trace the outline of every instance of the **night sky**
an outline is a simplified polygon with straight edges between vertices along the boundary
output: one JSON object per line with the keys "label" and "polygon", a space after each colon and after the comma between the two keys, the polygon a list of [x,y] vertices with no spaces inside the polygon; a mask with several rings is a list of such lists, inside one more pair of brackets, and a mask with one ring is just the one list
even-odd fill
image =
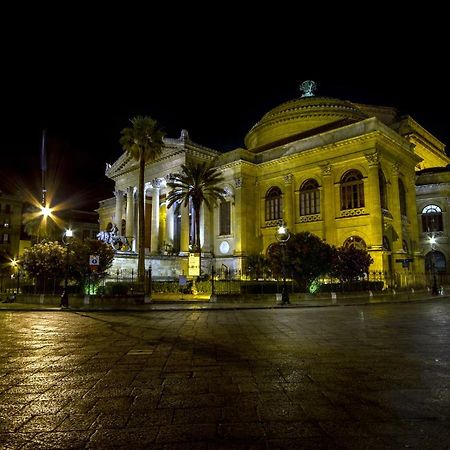
{"label": "night sky", "polygon": [[443,142],[450,144],[450,89],[447,83],[447,74],[436,66],[425,65],[402,54],[403,50],[395,46],[396,63],[380,63],[383,52],[375,46],[359,60],[341,52],[337,46],[328,47],[324,53],[305,54],[300,47],[276,51],[263,43],[241,46],[236,42],[229,42],[230,48],[223,44],[212,53],[203,40],[200,46],[178,46],[159,52],[156,57],[149,49],[136,61],[137,49],[125,58],[122,47],[114,45],[117,41],[91,43],[71,41],[61,52],[55,43],[48,47],[28,46],[20,54],[11,54],[11,61],[3,87],[5,98],[2,103],[3,153],[0,176],[0,188],[13,193],[25,186],[39,197],[41,188],[40,155],[42,129],[47,128],[48,187],[57,191],[55,202],[70,197],[77,208],[97,208],[99,200],[112,196],[113,183],[104,176],[105,162],[113,163],[122,153],[119,141],[121,128],[129,126],[129,119],[136,115],[149,115],[161,122],[169,137],[178,137],[182,128],[188,129],[192,141],[223,151],[242,146],[245,134],[268,110],[283,102],[300,96],[299,84],[308,78],[318,82],[318,94],[364,103],[396,107],[403,114],[408,114]]}

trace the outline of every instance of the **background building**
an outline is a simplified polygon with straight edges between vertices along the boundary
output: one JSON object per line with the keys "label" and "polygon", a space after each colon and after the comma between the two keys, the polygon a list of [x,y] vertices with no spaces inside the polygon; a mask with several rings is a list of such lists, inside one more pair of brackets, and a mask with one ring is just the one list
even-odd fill
{"label": "background building", "polygon": [[[246,259],[249,255],[264,254],[276,240],[275,235],[278,225],[283,221],[293,233],[310,231],[335,246],[356,246],[367,249],[373,258],[372,275],[392,286],[420,286],[426,283],[418,213],[416,205],[416,171],[438,166],[444,167],[450,162],[444,151],[444,145],[408,116],[400,118],[395,108],[358,104],[346,100],[313,96],[313,83],[302,84],[302,97],[281,104],[264,115],[245,136],[245,147],[224,153],[193,143],[184,129],[178,139],[165,139],[165,147],[160,158],[146,166],[145,208],[147,263],[151,262],[154,276],[164,277],[177,276],[186,270],[186,258],[192,238],[192,210],[174,205],[171,209],[166,207],[167,181],[172,173],[181,171],[181,164],[192,161],[208,161],[222,172],[227,198],[212,210],[202,209],[201,238],[204,271],[209,273],[212,263],[242,276],[246,270]],[[137,220],[136,187],[138,183],[138,163],[124,154],[113,164],[107,166],[106,175],[115,182],[115,197],[99,203],[100,228],[105,229],[114,222],[136,250]],[[116,257],[116,267],[135,267],[135,256],[131,253]]]}
{"label": "background building", "polygon": [[0,255],[2,267],[5,268],[5,264],[9,266],[12,259],[17,258],[20,252],[22,217],[23,201],[17,196],[8,194],[4,192],[0,191]]}
{"label": "background building", "polygon": [[450,256],[450,245],[449,240],[450,218],[449,212],[450,196],[450,168],[430,168],[418,172],[416,187],[418,217],[420,226],[420,246],[425,259],[425,267],[427,275],[427,281],[430,286],[433,281],[433,275],[436,275],[439,285],[445,285],[450,281],[448,263]]}

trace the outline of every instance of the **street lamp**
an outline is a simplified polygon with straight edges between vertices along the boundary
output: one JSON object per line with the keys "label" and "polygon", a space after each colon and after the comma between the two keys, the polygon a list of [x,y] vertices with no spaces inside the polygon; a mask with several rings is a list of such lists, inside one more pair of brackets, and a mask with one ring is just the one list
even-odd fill
{"label": "street lamp", "polygon": [[436,239],[433,233],[430,237],[430,243],[432,251],[432,262],[431,267],[433,276],[432,293],[434,295],[438,295],[437,277],[436,272],[436,258],[435,254],[436,246]]}
{"label": "street lamp", "polygon": [[69,248],[70,240],[73,236],[73,230],[67,229],[63,234],[62,240],[66,247],[65,267],[64,276],[64,288],[63,292],[61,296],[61,307],[68,307],[68,294],[67,290],[68,280],[69,256]]}
{"label": "street lamp", "polygon": [[290,233],[286,226],[285,228],[283,221],[277,229],[276,238],[281,245],[282,265],[283,284],[281,300],[281,304],[290,304],[289,297],[286,286],[286,244],[290,237]]}

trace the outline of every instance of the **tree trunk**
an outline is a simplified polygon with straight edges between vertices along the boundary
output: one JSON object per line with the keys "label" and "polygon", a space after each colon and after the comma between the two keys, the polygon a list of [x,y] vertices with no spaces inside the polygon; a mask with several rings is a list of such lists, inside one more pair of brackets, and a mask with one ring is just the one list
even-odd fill
{"label": "tree trunk", "polygon": [[138,246],[138,281],[143,284],[145,280],[145,228],[144,205],[145,201],[144,194],[144,183],[145,161],[142,154],[139,161],[139,173],[138,196],[138,226],[139,230],[138,237],[139,241]]}

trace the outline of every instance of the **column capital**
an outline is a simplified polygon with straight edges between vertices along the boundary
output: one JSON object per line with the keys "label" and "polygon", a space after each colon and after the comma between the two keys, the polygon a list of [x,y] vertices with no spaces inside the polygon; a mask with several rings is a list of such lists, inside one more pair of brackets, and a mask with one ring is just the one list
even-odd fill
{"label": "column capital", "polygon": [[392,175],[397,176],[399,176],[400,170],[400,164],[398,162],[394,162],[391,167],[392,169]]}
{"label": "column capital", "polygon": [[162,187],[164,179],[162,178],[156,178],[152,180],[151,180],[150,184],[153,189],[158,189]]}
{"label": "column capital", "polygon": [[123,190],[117,189],[113,191],[114,195],[117,197],[123,196],[124,194]]}
{"label": "column capital", "polygon": [[323,176],[331,176],[332,172],[332,166],[331,164],[327,162],[326,164],[319,166],[321,170],[321,172]]}
{"label": "column capital", "polygon": [[283,176],[284,180],[284,183],[287,185],[292,184],[293,180],[293,178],[294,178],[292,174],[287,174]]}
{"label": "column capital", "polygon": [[380,164],[381,157],[380,153],[377,151],[376,151],[372,153],[367,153],[366,152],[365,157],[369,165],[369,167],[378,167],[379,162]]}
{"label": "column capital", "polygon": [[234,179],[235,187],[239,189],[240,188],[242,188],[242,178],[238,177]]}

